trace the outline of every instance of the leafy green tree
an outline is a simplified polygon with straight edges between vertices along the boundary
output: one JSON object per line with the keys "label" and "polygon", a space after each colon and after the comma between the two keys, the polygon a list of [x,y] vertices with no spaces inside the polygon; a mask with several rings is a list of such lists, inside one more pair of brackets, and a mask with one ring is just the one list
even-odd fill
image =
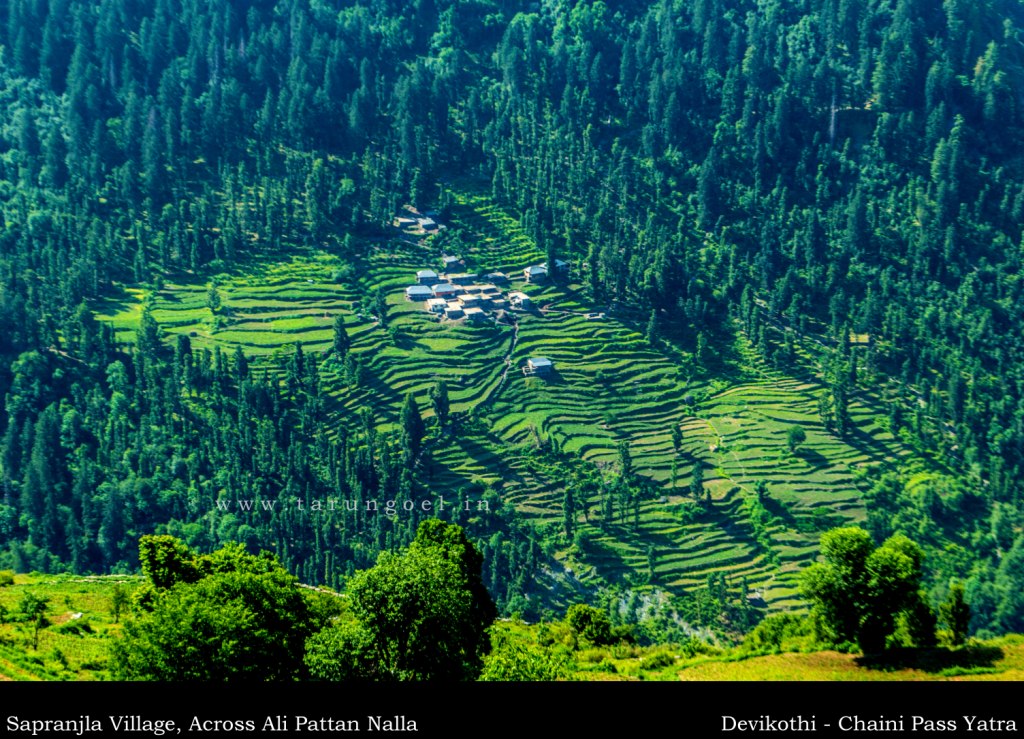
{"label": "leafy green tree", "polygon": [[314,161],[305,183],[306,195],[306,214],[310,224],[310,231],[316,240],[321,240],[325,237],[329,220],[329,215],[327,211],[329,204],[327,175],[324,160],[319,158]]}
{"label": "leafy green tree", "polygon": [[261,681],[290,680],[306,675],[303,661],[305,642],[319,624],[296,578],[290,575],[272,557],[248,555],[239,544],[199,558],[170,537],[152,537],[148,547],[151,563],[145,567],[153,589],[125,622],[122,635],[112,648],[112,673],[119,679],[173,681]]}
{"label": "leafy green tree", "polygon": [[566,486],[565,492],[563,498],[563,530],[567,539],[572,540],[575,531],[576,505],[572,490],[570,486]]}
{"label": "leafy green tree", "polygon": [[378,289],[373,292],[371,299],[371,309],[374,315],[376,315],[382,326],[386,326],[388,315],[388,307],[386,295],[383,289]]}
{"label": "leafy green tree", "polygon": [[820,547],[824,562],[811,565],[801,576],[801,591],[812,603],[815,614],[829,631],[836,643],[855,642],[859,634],[860,622],[867,603],[867,581],[866,561],[874,547],[868,533],[858,528],[853,527],[830,530],[822,535]]}
{"label": "leafy green tree", "polygon": [[627,484],[633,479],[634,473],[634,469],[632,457],[628,441],[620,441],[617,446],[620,468],[620,474],[624,482]]}
{"label": "leafy green tree", "polygon": [[787,433],[787,446],[790,452],[794,454],[798,447],[806,441],[807,437],[806,433],[802,426],[796,425],[789,426]]}
{"label": "leafy green tree", "polygon": [[430,397],[431,405],[440,428],[444,428],[448,420],[450,409],[450,404],[447,383],[442,378],[435,383],[431,390]]}
{"label": "leafy green tree", "polygon": [[710,354],[707,337],[704,332],[700,332],[697,334],[696,345],[694,355],[696,361],[698,365],[704,366],[706,365]]}
{"label": "leafy green tree", "polygon": [[568,608],[565,618],[565,622],[576,636],[586,642],[598,646],[608,645],[614,643],[612,624],[606,613],[594,607],[584,604],[574,604]]}
{"label": "leafy green tree", "polygon": [[698,460],[694,465],[692,472],[691,492],[695,500],[700,501],[705,492],[704,483],[704,476],[703,463]]}
{"label": "leafy green tree", "polygon": [[142,573],[156,589],[166,589],[177,583],[193,583],[201,576],[196,563],[195,555],[185,544],[175,537],[166,535],[141,536],[139,543],[139,560]]}
{"label": "leafy green tree", "polygon": [[207,291],[206,300],[207,306],[214,315],[219,314],[223,306],[221,295],[216,283],[211,283]]}
{"label": "leafy green tree", "polygon": [[418,404],[413,393],[409,392],[406,397],[401,413],[401,422],[403,445],[408,460],[415,462],[421,449],[422,440],[425,432],[425,427]]}
{"label": "leafy green tree", "polygon": [[763,501],[769,497],[769,488],[767,483],[764,479],[760,479],[754,482],[754,491],[759,501]]}
{"label": "leafy green tree", "polygon": [[343,315],[339,313],[335,316],[333,324],[333,348],[336,358],[340,361],[344,360],[351,346],[351,340],[346,328]]}
{"label": "leafy green tree", "polygon": [[[892,536],[876,549],[867,532],[857,527],[832,529],[821,536],[821,550],[825,562],[812,564],[801,576],[801,592],[811,601],[814,614],[835,643],[856,642],[865,653],[876,653],[885,649],[888,636],[895,630],[898,615],[909,614],[923,622],[919,592],[923,555],[919,546],[903,535]],[[922,640],[919,628],[916,640]]]}
{"label": "leafy green tree", "polygon": [[652,309],[646,326],[645,335],[646,340],[651,346],[655,347],[658,345],[659,335],[659,330],[658,317],[656,311]]}
{"label": "leafy green tree", "polygon": [[934,646],[938,643],[937,636],[937,620],[935,612],[927,601],[927,594],[919,590],[916,596],[911,596],[909,604],[902,614],[907,627],[907,632],[912,646],[925,648]]}
{"label": "leafy green tree", "polygon": [[870,554],[866,563],[868,576],[866,610],[862,613],[858,641],[864,653],[878,653],[886,647],[886,638],[892,631],[897,615],[907,611],[916,612],[920,599],[918,595],[922,571],[923,554],[919,546],[905,536],[895,535],[887,540]]}
{"label": "leafy green tree", "polygon": [[459,526],[431,519],[420,524],[416,537],[407,549],[402,553],[381,552],[374,567],[356,574],[349,582],[348,589],[355,615],[371,638],[378,673],[386,678],[403,680],[474,679],[480,674],[483,658],[490,646],[487,631],[496,616],[496,610],[481,578],[482,557]]}
{"label": "leafy green tree", "polygon": [[118,583],[113,587],[111,595],[111,613],[114,619],[114,623],[119,623],[120,617],[122,613],[130,603],[129,592],[122,584]]}
{"label": "leafy green tree", "polygon": [[39,634],[42,629],[49,625],[49,621],[46,616],[49,598],[38,596],[27,590],[20,600],[18,606],[19,611],[22,615],[23,619],[29,623],[32,630],[33,650],[38,650]]}
{"label": "leafy green tree", "polygon": [[1007,553],[1002,557],[996,572],[994,582],[999,599],[995,615],[1000,627],[1007,632],[1018,632],[1024,629],[1024,579],[1024,535],[1020,535]]}
{"label": "leafy green tree", "polygon": [[369,632],[358,621],[344,619],[316,633],[307,640],[304,661],[312,680],[333,681],[367,681],[378,680],[382,678],[373,640]]}
{"label": "leafy green tree", "polygon": [[969,634],[971,615],[971,610],[966,600],[965,589],[962,583],[954,582],[950,587],[947,597],[939,606],[939,618],[948,631],[950,642],[953,646],[962,646],[966,641]]}

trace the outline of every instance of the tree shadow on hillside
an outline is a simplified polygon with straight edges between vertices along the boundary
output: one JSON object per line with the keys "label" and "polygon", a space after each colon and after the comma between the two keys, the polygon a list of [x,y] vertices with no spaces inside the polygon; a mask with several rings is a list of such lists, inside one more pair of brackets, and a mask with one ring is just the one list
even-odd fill
{"label": "tree shadow on hillside", "polygon": [[912,669],[930,673],[952,673],[976,671],[989,671],[995,664],[1006,656],[1001,648],[987,645],[972,645],[956,649],[942,648],[917,649],[907,648],[894,649],[879,655],[865,655],[855,659],[856,664],[867,669],[888,672]]}
{"label": "tree shadow on hillside", "polygon": [[802,459],[812,467],[819,469],[826,468],[830,464],[827,458],[819,452],[815,450],[807,448],[799,448],[795,455]]}
{"label": "tree shadow on hillside", "polygon": [[99,297],[91,301],[91,307],[97,314],[112,316],[126,311],[132,306],[139,305],[141,301],[138,296],[128,292],[125,286],[118,284],[110,287]]}
{"label": "tree shadow on hillside", "polygon": [[205,287],[213,275],[205,273],[201,271],[197,272],[172,267],[164,270],[161,275],[165,283],[183,287]]}
{"label": "tree shadow on hillside", "polygon": [[784,502],[766,495],[761,500],[762,505],[771,515],[777,518],[788,528],[796,528],[797,521],[793,514]]}
{"label": "tree shadow on hillside", "polygon": [[590,538],[586,543],[581,554],[582,561],[587,565],[594,568],[598,575],[609,582],[625,582],[626,575],[633,571],[623,554],[623,552],[606,542]]}
{"label": "tree shadow on hillside", "polygon": [[861,426],[871,425],[863,422],[859,424],[851,423],[845,434],[838,438],[874,459],[886,459],[892,457],[892,449],[889,444],[879,439],[872,433]]}
{"label": "tree shadow on hillside", "polygon": [[529,379],[535,379],[541,381],[546,385],[550,385],[554,386],[561,385],[566,385],[569,383],[557,369],[553,368],[543,373],[539,372],[525,375]]}
{"label": "tree shadow on hillside", "polygon": [[401,403],[403,399],[379,373],[373,366],[367,363],[361,367],[362,378],[359,388],[367,393],[372,399],[377,423],[391,422],[390,409]]}
{"label": "tree shadow on hillside", "polygon": [[432,491],[441,490],[454,492],[474,484],[473,476],[455,468],[447,463],[431,458],[429,467],[420,469],[425,481]]}

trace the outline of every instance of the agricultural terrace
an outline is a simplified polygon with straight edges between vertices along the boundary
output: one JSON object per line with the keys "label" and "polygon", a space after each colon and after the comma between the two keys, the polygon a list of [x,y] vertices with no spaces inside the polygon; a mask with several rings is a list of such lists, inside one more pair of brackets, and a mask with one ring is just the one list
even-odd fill
{"label": "agricultural terrace", "polygon": [[[560,548],[555,554],[582,584],[609,580],[636,584],[646,582],[675,591],[704,584],[709,574],[723,573],[734,586],[743,580],[773,608],[795,605],[795,573],[813,555],[822,530],[864,518],[859,479],[862,468],[902,457],[908,451],[875,421],[878,412],[855,398],[849,407],[855,430],[843,441],[824,431],[816,405],[822,389],[816,382],[785,377],[750,360],[756,380],[737,384],[696,380],[678,361],[649,345],[637,328],[612,312],[598,321],[586,315],[606,308],[589,304],[578,285],[526,284],[522,269],[545,258],[512,217],[477,192],[456,192],[448,228],[428,235],[396,229],[389,239],[359,242],[357,253],[342,256],[313,251],[199,284],[169,279],[156,295],[137,289],[115,307],[100,311],[128,339],[145,300],[166,332],[189,334],[194,347],[240,348],[257,362],[274,369],[297,342],[311,353],[330,347],[334,315],[344,314],[355,355],[367,369],[366,382],[355,388],[330,360],[321,366],[321,377],[335,401],[330,410],[335,423],[349,423],[358,408],[371,407],[382,424],[394,423],[406,392],[414,392],[427,410],[426,390],[440,377],[449,383],[453,413],[472,413],[463,433],[442,437],[433,451],[432,487],[441,494],[473,485],[493,487],[549,532],[560,527],[566,474],[563,466],[538,458],[535,442],[554,439],[564,451],[600,466],[607,481],[616,477],[619,442],[628,442],[636,472],[656,490],[641,501],[639,520],[601,526],[600,515],[578,516],[577,526],[586,533],[586,547]],[[501,291],[523,291],[531,298],[532,310],[515,312],[516,323],[443,321],[404,295],[419,269],[441,270],[441,258],[451,247],[450,229],[457,229],[466,273],[505,272],[512,280]],[[518,370],[538,355],[554,360],[550,377],[525,376]],[[710,505],[691,496],[694,466],[699,460]],[[370,314],[371,297],[379,289],[387,298],[386,326]],[[786,446],[787,430],[799,424],[808,437],[795,455]],[[215,316],[207,304],[210,284],[215,281],[223,309]],[[672,448],[672,425],[682,429],[681,449]],[[654,551],[653,579],[638,577],[649,570],[649,549]],[[600,511],[597,492],[588,507]],[[762,498],[755,492],[759,483],[768,486]]]}

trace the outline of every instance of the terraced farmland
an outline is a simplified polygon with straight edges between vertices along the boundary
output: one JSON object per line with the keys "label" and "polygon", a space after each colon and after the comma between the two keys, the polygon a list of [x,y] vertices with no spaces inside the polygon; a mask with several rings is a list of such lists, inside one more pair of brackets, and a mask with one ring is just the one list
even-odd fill
{"label": "terraced farmland", "polygon": [[[306,350],[325,349],[330,342],[333,317],[339,312],[349,314],[359,294],[350,287],[333,280],[331,274],[341,266],[340,259],[319,253],[281,262],[257,265],[245,274],[224,274],[208,282],[192,282],[169,280],[157,294],[141,290],[128,291],[136,301],[121,306],[121,310],[100,314],[100,318],[111,321],[121,337],[128,340],[137,326],[142,301],[149,301],[153,317],[167,333],[188,335],[195,348],[211,347],[215,344],[232,351],[238,345],[250,356],[260,357],[300,342]],[[207,294],[210,284],[215,282],[223,307],[216,317],[208,304]]]}
{"label": "terraced farmland", "polygon": [[453,221],[466,232],[470,240],[466,255],[470,267],[487,271],[503,271],[520,275],[522,268],[545,260],[544,254],[520,226],[519,222],[479,191],[468,189],[454,191]]}
{"label": "terraced farmland", "polygon": [[[875,412],[855,398],[850,409],[855,429],[842,441],[825,432],[817,414],[820,386],[752,365],[757,380],[734,385],[697,380],[672,356],[650,346],[637,329],[611,312],[605,320],[587,320],[592,309],[576,284],[564,287],[524,285],[521,269],[544,258],[516,221],[477,193],[457,192],[451,225],[463,230],[468,270],[505,270],[513,279],[509,289],[529,293],[535,309],[519,315],[518,326],[440,322],[402,294],[417,269],[438,268],[442,251],[435,238],[397,233],[385,241],[362,242],[346,264],[338,257],[315,251],[216,279],[223,309],[218,320],[206,305],[209,284],[170,280],[156,295],[138,291],[104,318],[126,333],[137,323],[141,301],[149,301],[154,318],[170,333],[190,335],[193,346],[243,350],[258,363],[274,369],[297,342],[312,353],[329,347],[334,316],[344,314],[356,355],[368,370],[368,380],[358,389],[343,383],[339,368],[327,362],[320,373],[334,400],[332,424],[352,423],[355,409],[371,407],[382,425],[395,422],[404,394],[414,391],[427,409],[426,391],[439,376],[450,385],[453,413],[472,413],[471,432],[443,439],[433,450],[432,489],[452,494],[472,482],[492,486],[539,524],[560,522],[564,480],[531,463],[529,450],[536,437],[556,439],[562,449],[602,466],[609,480],[616,474],[617,444],[628,441],[636,472],[656,485],[658,493],[643,500],[638,524],[599,527],[579,519],[592,544],[585,553],[556,552],[582,582],[625,581],[649,568],[649,549],[654,549],[654,585],[676,591],[703,584],[710,573],[725,573],[735,585],[742,578],[773,607],[794,606],[795,574],[813,556],[821,530],[863,518],[858,469],[888,462],[909,453],[887,432],[874,424]],[[556,369],[550,378],[524,376],[520,369],[529,357],[551,357]],[[700,460],[711,506],[698,506],[689,493],[694,464]],[[387,292],[387,328],[366,314],[369,295],[377,288]],[[792,425],[802,426],[808,437],[796,455],[787,451],[785,434]],[[682,429],[682,449],[673,449],[672,426]],[[760,525],[752,521],[754,509],[764,511]],[[762,499],[755,490],[762,483],[768,488]]]}
{"label": "terraced farmland", "polygon": [[[613,467],[619,441],[628,441],[637,472],[661,485],[663,495],[643,503],[639,529],[618,526],[613,535],[590,526],[596,548],[584,560],[605,578],[618,579],[647,567],[647,547],[657,550],[656,581],[673,589],[699,586],[710,572],[724,572],[729,578],[743,578],[770,603],[780,606],[790,604],[800,563],[814,556],[820,530],[863,517],[856,469],[907,454],[890,435],[875,427],[871,411],[854,402],[851,411],[856,428],[850,444],[839,440],[824,431],[817,413],[818,386],[780,377],[737,386],[710,396],[706,385],[688,382],[667,359],[650,349],[637,333],[613,321],[595,323],[573,313],[544,313],[522,320],[516,360],[539,354],[554,358],[558,374],[547,380],[516,375],[494,410],[494,432],[508,443],[526,443],[533,428],[558,438],[563,449],[580,453],[584,458]],[[539,486],[510,485],[506,488],[520,506],[552,521],[561,516],[561,491],[555,479]],[[755,484],[768,484],[772,557],[757,544],[743,501],[756,498]],[[676,510],[690,499],[693,460],[701,460],[712,505],[696,522],[684,522]],[[804,427],[808,438],[797,455],[788,452],[785,434],[794,423]],[[679,454],[672,447],[671,428],[676,423],[684,434]],[[688,394],[699,400],[692,407],[683,400]],[[557,302],[559,308],[570,309],[572,302]]]}

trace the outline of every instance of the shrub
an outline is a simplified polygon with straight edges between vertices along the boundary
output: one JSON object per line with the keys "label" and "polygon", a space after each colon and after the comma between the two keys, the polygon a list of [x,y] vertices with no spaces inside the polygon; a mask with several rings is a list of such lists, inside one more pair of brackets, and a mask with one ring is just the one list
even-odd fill
{"label": "shrub", "polygon": [[485,667],[480,679],[486,681],[550,681],[566,677],[570,666],[568,655],[564,649],[548,649],[535,645],[518,642],[505,635],[495,635],[493,648],[485,663]]}
{"label": "shrub", "polygon": [[57,626],[52,630],[59,633],[71,635],[82,635],[94,633],[94,629],[87,619],[83,618],[70,620]]}
{"label": "shrub", "polygon": [[769,615],[747,635],[743,642],[743,649],[755,652],[765,652],[781,650],[787,642],[797,637],[804,636],[810,633],[809,624],[805,618],[786,613]]}
{"label": "shrub", "polygon": [[658,670],[675,664],[675,657],[671,654],[665,651],[659,651],[644,657],[640,660],[640,668],[644,670]]}
{"label": "shrub", "polygon": [[332,276],[332,281],[338,283],[343,283],[350,282],[353,280],[355,273],[354,267],[350,264],[346,263],[333,271]]}
{"label": "shrub", "polygon": [[566,622],[577,637],[596,646],[609,645],[614,642],[610,620],[605,613],[591,606],[583,604],[577,604],[570,607],[566,614]]}

